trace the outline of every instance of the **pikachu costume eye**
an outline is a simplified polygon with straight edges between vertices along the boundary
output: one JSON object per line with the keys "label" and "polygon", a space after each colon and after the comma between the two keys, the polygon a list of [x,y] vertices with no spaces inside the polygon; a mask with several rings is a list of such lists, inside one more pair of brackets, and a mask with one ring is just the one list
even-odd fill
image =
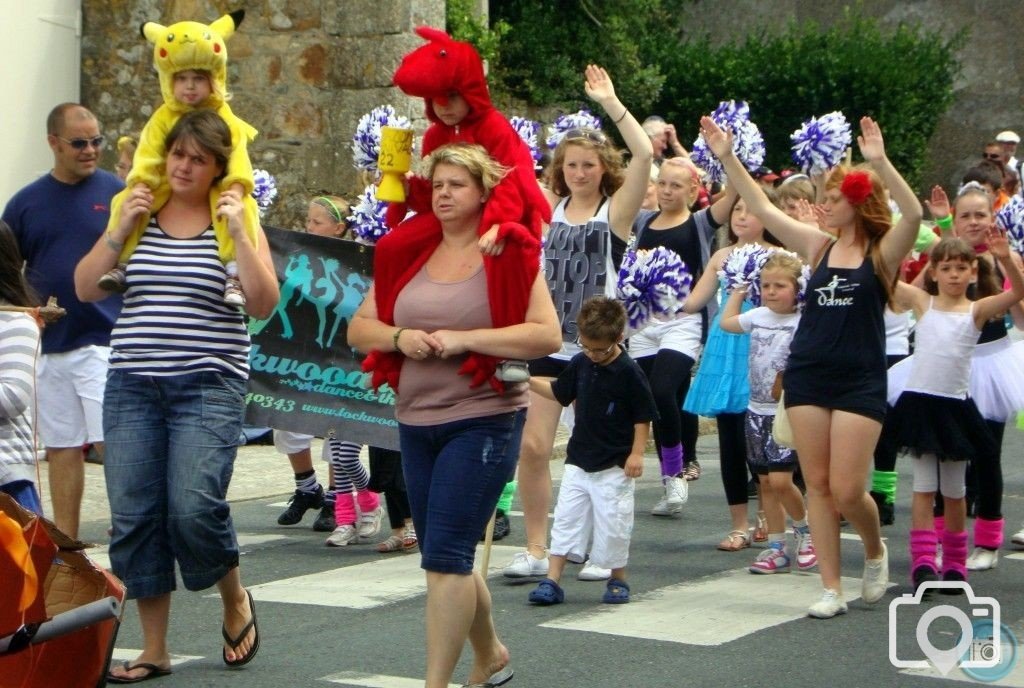
{"label": "pikachu costume eye", "polygon": [[174,41],[176,36],[172,33],[168,33],[166,40],[169,43]]}

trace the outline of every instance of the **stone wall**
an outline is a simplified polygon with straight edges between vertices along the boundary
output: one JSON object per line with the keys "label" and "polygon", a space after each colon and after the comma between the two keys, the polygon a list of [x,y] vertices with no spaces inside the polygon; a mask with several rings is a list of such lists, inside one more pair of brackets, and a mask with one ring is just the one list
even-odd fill
{"label": "stone wall", "polygon": [[[302,222],[306,200],[312,193],[335,192],[352,197],[359,189],[348,146],[358,118],[376,105],[390,103],[423,126],[421,103],[407,99],[388,84],[395,65],[404,53],[422,42],[410,32],[416,24],[443,25],[445,0],[262,0],[245,5],[246,19],[229,43],[229,71],[234,111],[260,129],[260,137],[250,149],[254,164],[274,174],[283,193],[267,217],[269,223],[292,227]],[[1009,128],[1024,135],[1024,86],[1019,75],[1024,72],[1024,53],[1019,48],[1018,30],[1024,25],[1024,3],[1008,0],[861,0],[863,11],[888,23],[911,20],[945,32],[969,31],[968,39],[960,54],[964,71],[954,86],[957,101],[941,119],[931,143],[921,190],[936,183],[952,188],[965,167],[978,159],[982,145],[998,131]],[[152,68],[150,46],[136,29],[146,19],[169,23],[186,17],[209,21],[241,5],[240,0],[83,0],[82,100],[96,111],[110,137],[140,129],[159,100],[159,88]],[[843,4],[813,0],[730,0],[699,0],[679,3],[679,21],[697,36],[708,31],[719,41],[740,39],[751,30],[774,31],[792,20],[812,20],[827,25],[839,15]],[[113,169],[113,153],[107,153],[106,167]]]}
{"label": "stone wall", "polygon": [[[83,0],[82,101],[97,113],[109,138],[139,131],[160,101],[160,90],[152,63],[152,47],[138,32],[145,20],[168,24],[184,19],[208,22],[243,5],[247,16],[228,43],[231,108],[261,132],[249,149],[254,167],[266,169],[276,177],[280,195],[265,219],[268,224],[287,227],[301,226],[309,196],[326,192],[354,198],[361,189],[352,162],[349,143],[359,117],[377,105],[388,103],[415,121],[422,118],[422,101],[408,99],[390,85],[391,75],[403,55],[423,42],[410,31],[418,25],[444,26],[444,0],[264,0],[257,2],[186,0]],[[115,152],[107,151],[104,166],[113,170]]]}

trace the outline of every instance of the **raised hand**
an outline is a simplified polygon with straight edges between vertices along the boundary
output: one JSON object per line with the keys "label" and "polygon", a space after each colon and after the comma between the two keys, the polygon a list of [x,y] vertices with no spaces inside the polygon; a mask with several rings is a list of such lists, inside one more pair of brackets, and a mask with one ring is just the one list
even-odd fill
{"label": "raised hand", "polygon": [[733,147],[733,138],[732,133],[722,130],[714,120],[709,116],[703,116],[700,121],[700,131],[710,149],[719,159],[731,152]]}
{"label": "raised hand", "polygon": [[585,70],[585,91],[590,98],[602,105],[616,97],[613,84],[611,79],[604,68],[589,63]]}
{"label": "raised hand", "polygon": [[933,219],[937,219],[944,218],[950,215],[951,209],[949,200],[947,194],[941,186],[936,185],[932,188],[930,200],[925,200],[924,203]]}
{"label": "raised hand", "polygon": [[229,189],[222,192],[218,198],[216,208],[217,216],[226,220],[227,226],[229,233],[232,237],[237,238],[244,233],[244,220],[243,203],[236,193]]}
{"label": "raised hand", "polygon": [[861,133],[858,137],[858,143],[861,153],[865,160],[871,163],[882,160],[886,157],[885,154],[884,142],[880,128],[872,118],[865,116],[860,119]]}
{"label": "raised hand", "polygon": [[150,189],[143,183],[137,183],[132,188],[122,207],[121,218],[117,231],[117,236],[113,239],[123,242],[128,235],[132,232],[139,218],[150,212],[153,201],[153,195]]}
{"label": "raised hand", "polygon": [[988,229],[986,241],[990,253],[996,258],[1000,260],[1007,260],[1010,256],[1010,247],[1006,232],[997,226],[994,225]]}

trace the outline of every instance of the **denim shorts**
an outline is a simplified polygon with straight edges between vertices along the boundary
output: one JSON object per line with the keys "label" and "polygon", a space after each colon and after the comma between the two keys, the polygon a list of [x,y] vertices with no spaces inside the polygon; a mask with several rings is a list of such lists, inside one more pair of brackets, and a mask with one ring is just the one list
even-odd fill
{"label": "denim shorts", "polygon": [[175,589],[175,560],[186,588],[199,591],[213,585],[238,563],[238,545],[226,497],[236,454],[244,410],[245,380],[212,372],[200,372],[171,376],[149,376],[109,370],[104,405],[105,458],[104,469],[113,528],[109,552],[113,572],[125,582],[130,599],[167,594]]}
{"label": "denim shorts", "polygon": [[409,502],[421,552],[421,567],[430,572],[468,574],[473,571],[475,548],[505,486],[515,473],[526,409],[428,426],[399,425],[403,469]]}

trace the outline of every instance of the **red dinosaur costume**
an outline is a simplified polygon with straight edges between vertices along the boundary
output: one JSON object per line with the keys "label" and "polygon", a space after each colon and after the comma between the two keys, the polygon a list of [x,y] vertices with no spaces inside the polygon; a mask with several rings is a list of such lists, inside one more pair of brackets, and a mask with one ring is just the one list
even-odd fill
{"label": "red dinosaur costume", "polygon": [[[458,142],[480,144],[492,157],[511,171],[493,190],[480,225],[480,235],[486,233],[493,225],[515,220],[526,226],[539,242],[543,224],[551,221],[551,208],[535,179],[533,160],[529,148],[506,119],[493,105],[490,99],[481,58],[470,44],[453,40],[443,31],[428,27],[418,27],[415,33],[430,42],[405,55],[392,80],[407,95],[425,98],[425,115],[432,123],[423,136],[422,151],[424,158],[441,145]],[[450,93],[459,93],[469,106],[469,113],[455,126],[447,126],[434,114],[433,101],[444,103]],[[407,208],[417,212],[429,212],[431,191],[429,181],[418,176],[410,180]],[[402,219],[408,209],[401,204],[391,204],[388,210],[387,223],[394,228]]]}

